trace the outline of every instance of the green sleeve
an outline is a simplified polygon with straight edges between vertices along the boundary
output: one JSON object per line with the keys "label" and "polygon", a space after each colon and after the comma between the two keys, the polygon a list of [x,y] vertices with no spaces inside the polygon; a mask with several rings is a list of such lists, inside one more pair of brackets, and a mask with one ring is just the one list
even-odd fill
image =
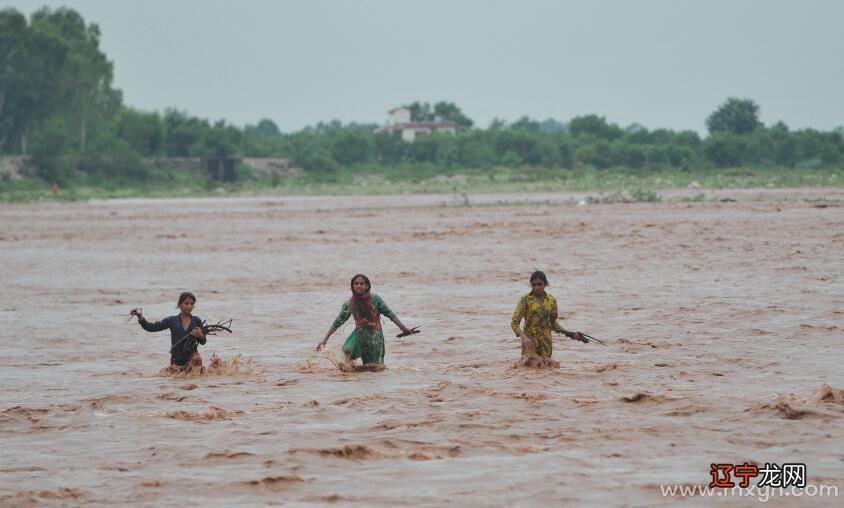
{"label": "green sleeve", "polygon": [[512,317],[511,324],[512,329],[517,336],[521,335],[519,326],[521,322],[524,317],[526,308],[526,298],[522,297],[519,301]]}
{"label": "green sleeve", "polygon": [[375,304],[376,308],[380,314],[386,317],[392,321],[395,321],[397,318],[393,312],[381,298],[377,295],[373,295],[373,300]]}
{"label": "green sleeve", "polygon": [[331,330],[337,330],[350,318],[351,314],[351,309],[347,300],[342,306],[339,314],[331,326]]}

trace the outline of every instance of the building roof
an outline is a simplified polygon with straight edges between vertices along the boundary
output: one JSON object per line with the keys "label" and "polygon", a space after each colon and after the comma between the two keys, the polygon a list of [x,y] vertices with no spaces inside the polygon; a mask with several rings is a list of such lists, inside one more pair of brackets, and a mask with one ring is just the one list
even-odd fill
{"label": "building roof", "polygon": [[388,111],[389,114],[391,114],[396,111],[401,110],[409,110],[409,109],[403,106],[398,106],[400,107],[396,107]]}
{"label": "building roof", "polygon": [[459,128],[458,124],[452,121],[423,121],[421,122],[415,122],[401,123],[393,124],[392,128],[412,129],[431,128],[446,127]]}
{"label": "building roof", "polygon": [[425,121],[423,122],[414,122],[389,124],[379,128],[374,132],[378,133],[393,132],[405,130],[434,130],[440,128],[452,128],[456,130],[460,128],[457,123],[450,121]]}

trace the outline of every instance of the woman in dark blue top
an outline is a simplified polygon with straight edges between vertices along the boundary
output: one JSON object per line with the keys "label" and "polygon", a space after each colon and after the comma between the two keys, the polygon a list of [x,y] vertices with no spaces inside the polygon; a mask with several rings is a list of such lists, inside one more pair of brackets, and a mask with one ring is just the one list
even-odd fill
{"label": "woman in dark blue top", "polygon": [[[177,306],[180,311],[179,315],[167,317],[157,322],[151,323],[144,318],[139,310],[133,310],[131,314],[137,316],[139,323],[143,329],[149,332],[155,332],[169,329],[171,333],[171,347],[175,346],[171,353],[171,367],[184,368],[202,367],[202,360],[197,349],[197,343],[205,345],[206,341],[202,328],[203,321],[198,317],[191,314],[197,299],[191,292],[185,292],[180,295]],[[184,340],[180,340],[188,334],[192,336]]]}

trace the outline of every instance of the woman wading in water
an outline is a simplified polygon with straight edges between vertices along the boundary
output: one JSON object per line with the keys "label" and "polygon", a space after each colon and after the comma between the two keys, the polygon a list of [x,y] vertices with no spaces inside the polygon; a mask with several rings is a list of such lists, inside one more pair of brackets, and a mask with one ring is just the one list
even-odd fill
{"label": "woman wading in water", "polygon": [[[546,293],[545,289],[549,286],[546,276],[542,271],[536,271],[530,275],[531,292],[521,297],[512,316],[512,328],[517,337],[521,338],[522,354],[522,360],[518,363],[530,366],[560,366],[551,359],[552,353],[552,343],[551,332],[565,333],[563,329],[558,322],[558,311],[556,298]],[[584,340],[580,332],[573,332],[571,339],[579,341]],[[525,322],[524,331],[519,327],[523,318]]]}
{"label": "woman wading in water", "polygon": [[364,274],[356,274],[351,281],[352,297],[342,304],[340,313],[331,326],[324,337],[316,346],[317,353],[323,348],[331,335],[351,317],[354,317],[356,326],[354,330],[341,347],[346,357],[341,370],[356,370],[352,362],[360,357],[363,362],[363,368],[370,370],[383,370],[385,350],[384,338],[380,320],[381,315],[386,316],[398,326],[407,335],[414,333],[403,324],[378,295],[371,293],[371,282]]}
{"label": "woman wading in water", "polygon": [[171,370],[185,370],[197,367],[202,368],[202,359],[198,352],[197,343],[205,345],[206,339],[202,329],[203,320],[198,317],[191,315],[197,298],[190,292],[184,292],[179,296],[177,307],[180,311],[179,315],[167,317],[157,322],[151,323],[145,319],[138,309],[133,310],[130,314],[136,316],[141,327],[148,332],[155,332],[169,329],[171,334],[171,355],[170,366]]}

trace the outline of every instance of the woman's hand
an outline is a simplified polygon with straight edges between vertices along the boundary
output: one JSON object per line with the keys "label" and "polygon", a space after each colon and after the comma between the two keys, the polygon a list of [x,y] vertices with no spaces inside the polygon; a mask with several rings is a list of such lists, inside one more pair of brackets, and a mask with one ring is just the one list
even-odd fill
{"label": "woman's hand", "polygon": [[326,337],[320,341],[317,345],[315,349],[315,352],[319,352],[326,344],[328,340],[328,337]]}
{"label": "woman's hand", "polygon": [[524,333],[521,333],[520,336],[522,340],[522,344],[526,349],[530,349],[535,350],[535,345],[533,341]]}
{"label": "woman's hand", "polygon": [[397,318],[392,321],[396,324],[396,325],[402,332],[403,334],[407,335],[411,335],[413,332]]}
{"label": "woman's hand", "polygon": [[196,327],[191,331],[191,335],[194,337],[201,339],[204,337],[204,334],[201,328],[202,327]]}
{"label": "woman's hand", "polygon": [[329,339],[331,335],[335,332],[335,330],[332,326],[327,332],[325,336],[317,345],[315,349],[315,352],[319,352],[325,345]]}

